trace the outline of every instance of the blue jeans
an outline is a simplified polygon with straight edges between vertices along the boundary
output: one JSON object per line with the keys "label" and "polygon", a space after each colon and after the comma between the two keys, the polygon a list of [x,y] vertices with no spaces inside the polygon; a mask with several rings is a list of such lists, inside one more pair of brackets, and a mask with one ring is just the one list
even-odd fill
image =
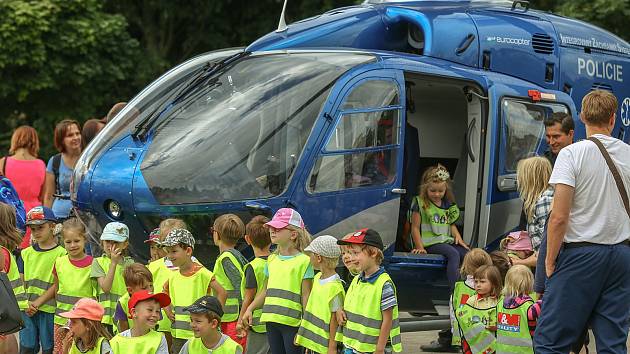
{"label": "blue jeans", "polygon": [[597,353],[614,353],[623,354],[627,353],[626,342],[628,334],[630,311],[630,258],[630,247],[623,244],[617,245],[595,245],[573,248],[564,248],[557,258],[555,272],[548,280],[543,302],[543,306],[534,337],[534,346],[536,354],[559,353],[568,353],[572,344],[576,342],[589,322],[595,334]]}
{"label": "blue jeans", "polygon": [[25,326],[26,327],[19,332],[20,349],[20,353],[24,354],[31,353],[37,353],[41,347],[43,354],[52,353],[54,342],[54,334],[53,330],[54,326],[54,315],[55,314],[37,311],[31,318],[22,311],[22,316]]}
{"label": "blue jeans", "polygon": [[460,277],[460,266],[462,261],[468,250],[460,245],[440,243],[425,247],[427,252],[431,254],[439,254],[445,256],[447,263],[447,275],[450,291],[453,292],[455,283]]}
{"label": "blue jeans", "polygon": [[294,343],[294,339],[298,331],[298,327],[294,327],[272,322],[266,322],[267,337],[272,354],[303,354],[303,348],[295,345]]}

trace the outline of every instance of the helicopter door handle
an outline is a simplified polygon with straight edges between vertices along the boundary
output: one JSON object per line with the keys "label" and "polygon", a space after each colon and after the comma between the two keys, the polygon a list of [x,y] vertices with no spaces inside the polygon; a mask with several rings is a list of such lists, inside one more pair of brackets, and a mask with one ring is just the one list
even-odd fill
{"label": "helicopter door handle", "polygon": [[473,148],[471,145],[472,140],[471,137],[471,132],[474,127],[475,127],[476,123],[476,119],[474,119],[469,123],[468,128],[466,134],[466,143],[468,155],[472,162],[476,162],[476,157],[474,153]]}
{"label": "helicopter door handle", "polygon": [[245,203],[245,207],[246,207],[249,209],[266,211],[270,211],[271,209],[271,207],[265,204],[258,202],[251,201]]}
{"label": "helicopter door handle", "polygon": [[462,43],[456,50],[456,54],[459,55],[463,54],[470,46],[475,39],[476,38],[474,34],[470,33],[469,33]]}
{"label": "helicopter door handle", "polygon": [[402,188],[395,188],[390,191],[394,194],[406,194],[406,189]]}

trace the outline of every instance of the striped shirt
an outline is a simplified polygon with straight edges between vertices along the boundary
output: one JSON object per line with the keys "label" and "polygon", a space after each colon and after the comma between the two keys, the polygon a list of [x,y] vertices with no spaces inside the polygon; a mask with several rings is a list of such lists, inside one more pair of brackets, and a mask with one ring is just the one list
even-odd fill
{"label": "striped shirt", "polygon": [[554,192],[553,188],[551,186],[543,192],[535,204],[532,219],[527,225],[528,231],[534,251],[538,251],[541,244],[545,226],[548,218],[551,212],[551,205],[553,200]]}

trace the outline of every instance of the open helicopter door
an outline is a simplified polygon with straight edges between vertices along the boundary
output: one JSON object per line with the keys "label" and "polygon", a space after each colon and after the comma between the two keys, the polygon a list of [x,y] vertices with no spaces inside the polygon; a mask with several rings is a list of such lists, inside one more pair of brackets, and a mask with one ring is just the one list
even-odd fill
{"label": "open helicopter door", "polygon": [[305,170],[300,179],[301,188],[297,188],[291,199],[292,204],[301,212],[310,231],[318,235],[328,234],[341,237],[349,232],[363,228],[372,228],[379,232],[386,248],[394,244],[396,233],[401,190],[402,141],[404,132],[405,98],[404,81],[401,72],[393,70],[371,70],[355,77],[333,89],[331,96],[335,102],[329,112],[323,114],[327,119]]}
{"label": "open helicopter door", "polygon": [[522,204],[517,191],[517,182],[516,169],[519,161],[529,157],[542,155],[547,148],[544,120],[550,118],[553,113],[565,112],[577,119],[575,106],[570,96],[562,92],[549,90],[541,90],[537,87],[496,83],[489,90],[490,109],[489,138],[487,144],[488,153],[485,163],[489,172],[483,188],[482,197],[484,201],[481,206],[479,221],[479,247],[489,246],[511,231],[524,227],[521,222]]}

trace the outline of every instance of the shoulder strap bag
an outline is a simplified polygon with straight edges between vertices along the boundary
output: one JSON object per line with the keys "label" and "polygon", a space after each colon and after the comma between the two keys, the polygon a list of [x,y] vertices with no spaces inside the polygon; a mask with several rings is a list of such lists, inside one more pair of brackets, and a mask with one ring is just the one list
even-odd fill
{"label": "shoulder strap bag", "polygon": [[601,142],[601,141],[594,137],[590,137],[587,139],[596,144],[604,158],[612,174],[619,192],[621,196],[625,209],[630,218],[630,204],[628,194],[622,181],[620,173],[613,161],[608,152]]}

